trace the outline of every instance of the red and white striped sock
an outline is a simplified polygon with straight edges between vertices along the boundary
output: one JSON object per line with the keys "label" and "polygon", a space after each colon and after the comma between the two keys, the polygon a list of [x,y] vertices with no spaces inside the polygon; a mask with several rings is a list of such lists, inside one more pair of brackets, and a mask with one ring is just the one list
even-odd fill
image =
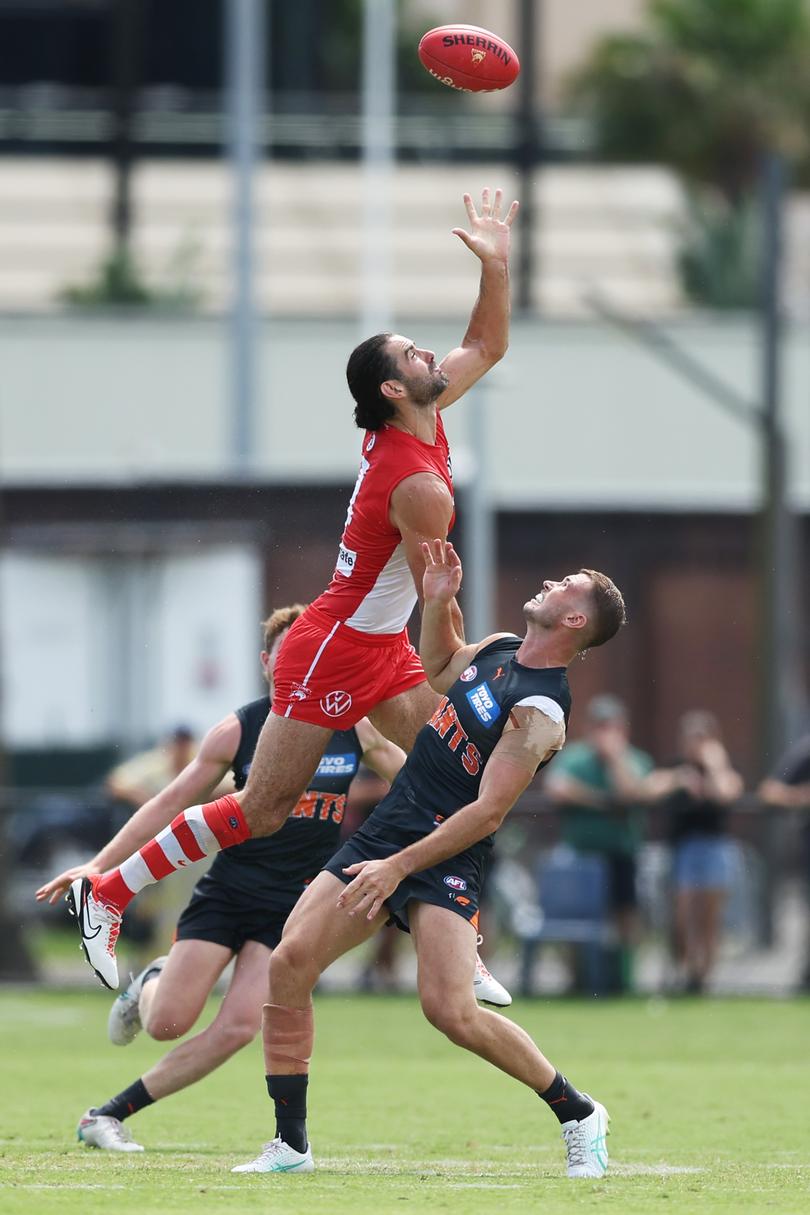
{"label": "red and white striped sock", "polygon": [[252,835],[236,797],[227,794],[211,803],[189,808],[181,813],[160,833],[116,868],[92,880],[94,897],[123,911],[134,896],[146,886],[161,880],[178,869],[202,859],[208,855],[243,842]]}

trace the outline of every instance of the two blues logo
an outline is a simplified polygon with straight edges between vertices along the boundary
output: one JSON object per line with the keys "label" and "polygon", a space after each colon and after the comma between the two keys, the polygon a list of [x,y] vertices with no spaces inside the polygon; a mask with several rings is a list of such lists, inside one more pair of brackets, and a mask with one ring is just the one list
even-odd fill
{"label": "two blues logo", "polygon": [[475,714],[484,725],[489,725],[498,719],[501,713],[501,707],[495,699],[485,681],[465,693],[466,697]]}
{"label": "two blues logo", "polygon": [[342,777],[354,774],[358,766],[356,758],[352,752],[348,754],[327,754],[322,757],[319,763],[316,775],[320,777]]}

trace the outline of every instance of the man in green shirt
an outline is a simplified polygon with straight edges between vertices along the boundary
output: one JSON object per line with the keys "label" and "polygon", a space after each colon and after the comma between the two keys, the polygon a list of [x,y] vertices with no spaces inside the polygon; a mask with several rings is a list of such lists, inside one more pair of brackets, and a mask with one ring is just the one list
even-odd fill
{"label": "man in green shirt", "polygon": [[632,986],[632,952],[640,934],[636,885],[636,856],[642,839],[641,806],[647,795],[647,778],[654,768],[652,757],[630,744],[628,715],[624,704],[613,695],[603,694],[593,698],[586,709],[586,734],[584,739],[566,745],[549,773],[545,787],[550,798],[561,810],[561,839],[578,852],[596,854],[604,858],[608,869],[610,903],[620,944],[620,988],[628,991]]}

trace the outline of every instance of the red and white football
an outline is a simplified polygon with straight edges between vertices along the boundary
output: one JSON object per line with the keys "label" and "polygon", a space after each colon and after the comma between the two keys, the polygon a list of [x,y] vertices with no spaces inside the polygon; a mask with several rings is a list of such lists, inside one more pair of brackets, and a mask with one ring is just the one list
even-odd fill
{"label": "red and white football", "polygon": [[418,54],[421,62],[428,72],[442,83],[452,88],[464,91],[481,92],[496,91],[510,86],[519,74],[520,66],[516,53],[502,38],[481,27],[463,24],[439,26],[424,34],[418,46]]}

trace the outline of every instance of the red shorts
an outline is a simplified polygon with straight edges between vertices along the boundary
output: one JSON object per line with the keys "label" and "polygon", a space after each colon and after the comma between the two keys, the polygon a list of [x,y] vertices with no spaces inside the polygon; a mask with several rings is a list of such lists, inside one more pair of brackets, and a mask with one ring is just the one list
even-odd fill
{"label": "red shorts", "polygon": [[425,671],[406,633],[377,635],[362,633],[332,619],[317,608],[309,607],[293,624],[279,651],[275,665],[272,711],[277,715],[340,730],[349,729],[379,704],[426,681]]}

